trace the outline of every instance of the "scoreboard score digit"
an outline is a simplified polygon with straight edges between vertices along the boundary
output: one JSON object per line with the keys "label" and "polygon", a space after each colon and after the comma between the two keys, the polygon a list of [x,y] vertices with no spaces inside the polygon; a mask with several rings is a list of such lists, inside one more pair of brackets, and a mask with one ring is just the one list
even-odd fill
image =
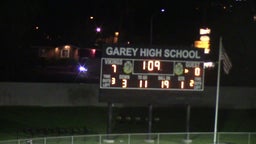
{"label": "scoreboard score digit", "polygon": [[204,61],[191,61],[156,59],[140,59],[118,58],[101,58],[101,74],[100,89],[123,89],[146,90],[183,90],[198,91],[202,91],[204,87]]}

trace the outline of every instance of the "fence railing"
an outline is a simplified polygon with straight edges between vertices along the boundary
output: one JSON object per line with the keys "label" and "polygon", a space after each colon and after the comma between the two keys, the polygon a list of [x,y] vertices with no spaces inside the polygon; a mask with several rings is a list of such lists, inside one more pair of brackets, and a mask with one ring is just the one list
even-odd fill
{"label": "fence railing", "polygon": [[[181,143],[188,144],[188,143],[195,144],[212,144],[213,140],[214,132],[191,132],[189,133],[145,133],[123,134],[109,134],[87,135],[68,136],[48,137],[37,138],[25,139],[20,139],[0,141],[0,144],[111,144],[149,144],[147,143],[156,144],[183,144]],[[217,144],[256,144],[256,132],[217,132]]]}

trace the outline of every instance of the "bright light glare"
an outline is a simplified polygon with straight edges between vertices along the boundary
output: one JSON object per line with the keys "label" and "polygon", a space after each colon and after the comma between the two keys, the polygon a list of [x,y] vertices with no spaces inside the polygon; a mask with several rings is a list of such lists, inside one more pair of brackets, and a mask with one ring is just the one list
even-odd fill
{"label": "bright light glare", "polygon": [[93,55],[95,55],[96,51],[96,49],[91,49],[92,56]]}
{"label": "bright light glare", "polygon": [[205,48],[204,51],[205,54],[209,54],[210,52],[210,48]]}
{"label": "bright light glare", "polygon": [[161,12],[165,12],[165,9],[161,9]]}
{"label": "bright light glare", "polygon": [[201,36],[200,37],[200,41],[210,41],[210,37],[205,35]]}
{"label": "bright light glare", "polygon": [[201,34],[199,35],[203,35],[210,34],[211,33],[211,29],[207,28],[200,28],[199,33]]}
{"label": "bright light glare", "polygon": [[87,72],[88,69],[84,66],[79,66],[79,71],[82,72]]}
{"label": "bright light glare", "polygon": [[64,49],[70,49],[70,45],[66,45],[65,44]]}
{"label": "bright light glare", "polygon": [[210,47],[210,45],[209,41],[196,41],[195,40],[194,45],[196,48],[200,48],[209,49]]}
{"label": "bright light glare", "polygon": [[96,30],[96,32],[101,32],[101,28],[99,27],[97,27]]}
{"label": "bright light glare", "polygon": [[119,36],[119,32],[115,32],[115,36]]}
{"label": "bright light glare", "polygon": [[214,68],[215,66],[216,65],[212,62],[204,62],[204,68]]}

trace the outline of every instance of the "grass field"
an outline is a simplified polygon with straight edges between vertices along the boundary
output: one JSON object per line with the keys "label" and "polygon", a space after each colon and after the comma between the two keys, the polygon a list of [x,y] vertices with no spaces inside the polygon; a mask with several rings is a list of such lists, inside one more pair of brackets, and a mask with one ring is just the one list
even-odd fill
{"label": "grass field", "polygon": [[[107,107],[20,107],[9,107],[2,106],[0,109],[0,140],[28,138],[34,137],[57,136],[75,135],[94,134],[105,134],[107,129],[107,113],[108,115]],[[113,110],[112,129],[112,133],[146,133],[148,129],[148,111],[147,107],[114,107]],[[256,119],[255,115],[256,111],[255,109],[250,110],[232,109],[220,109],[219,114],[218,131],[225,132],[256,132]],[[186,132],[186,107],[158,107],[153,109],[153,117],[152,132],[158,132],[162,133],[167,132]],[[214,108],[192,108],[191,109],[190,132],[213,132],[214,122]]]}

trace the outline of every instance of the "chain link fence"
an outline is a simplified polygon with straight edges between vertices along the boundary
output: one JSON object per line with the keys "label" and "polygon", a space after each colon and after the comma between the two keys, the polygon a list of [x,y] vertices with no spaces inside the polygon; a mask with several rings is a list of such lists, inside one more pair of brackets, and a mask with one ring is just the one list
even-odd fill
{"label": "chain link fence", "polygon": [[[66,136],[50,137],[23,139],[10,140],[0,141],[0,144],[149,144],[147,143],[154,144],[190,144],[188,143],[195,144],[212,144],[213,140],[214,132],[191,132],[189,133],[152,133],[118,134],[110,134],[88,135]],[[256,144],[256,132],[217,132],[217,144]]]}

